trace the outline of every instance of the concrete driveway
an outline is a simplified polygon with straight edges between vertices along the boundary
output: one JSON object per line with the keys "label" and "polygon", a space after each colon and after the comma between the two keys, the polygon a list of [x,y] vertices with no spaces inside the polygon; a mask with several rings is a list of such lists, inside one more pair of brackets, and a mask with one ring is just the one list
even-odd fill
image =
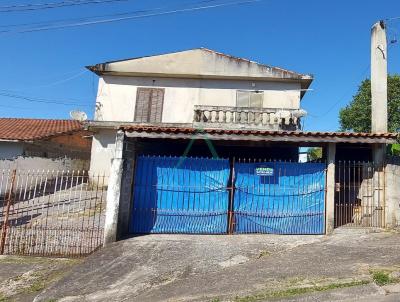
{"label": "concrete driveway", "polygon": [[341,230],[330,236],[288,236],[266,235],[204,236],[194,235],[151,235],[132,238],[114,244],[97,252],[75,267],[71,273],[42,292],[34,301],[47,301],[55,299],[61,301],[200,301],[268,301],[272,299],[286,301],[321,301],[318,295],[334,295],[324,301],[344,301],[349,298],[367,299],[371,298],[380,299],[393,298],[395,294],[385,295],[397,289],[386,290],[372,282],[372,272],[381,270],[396,277],[400,270],[400,235],[396,232],[382,232],[378,233],[353,230]]}

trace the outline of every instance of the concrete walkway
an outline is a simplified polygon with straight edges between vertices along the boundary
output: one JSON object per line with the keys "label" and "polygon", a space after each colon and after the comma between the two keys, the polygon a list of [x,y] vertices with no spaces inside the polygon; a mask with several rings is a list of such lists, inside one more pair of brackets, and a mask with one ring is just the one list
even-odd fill
{"label": "concrete walkway", "polygon": [[[368,294],[358,298],[368,299],[369,296],[376,298],[390,298],[383,289],[371,283],[371,270],[385,270],[390,272],[400,270],[400,234],[390,232],[372,233],[354,230],[337,231],[331,236],[287,236],[265,235],[211,236],[167,235],[151,235],[132,238],[112,245],[87,258],[82,264],[75,267],[72,272],[39,295],[34,301],[47,301],[53,299],[61,299],[60,301],[136,301],[267,301],[272,297],[281,301],[322,301],[312,296],[339,293],[335,301],[353,301],[351,292],[359,289]],[[292,295],[292,288],[316,288],[299,295]]]}

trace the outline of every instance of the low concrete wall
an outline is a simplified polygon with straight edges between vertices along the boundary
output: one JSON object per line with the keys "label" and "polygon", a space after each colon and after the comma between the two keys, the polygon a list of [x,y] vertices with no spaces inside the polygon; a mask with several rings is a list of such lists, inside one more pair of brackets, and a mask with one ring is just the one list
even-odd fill
{"label": "low concrete wall", "polygon": [[[9,191],[11,180],[12,170],[16,169],[18,171],[18,175],[29,173],[37,173],[41,174],[45,177],[51,178],[57,174],[51,172],[62,171],[75,171],[75,173],[89,170],[89,160],[62,158],[55,159],[36,157],[26,157],[20,156],[16,158],[8,160],[0,160],[0,196],[4,194],[6,190]],[[49,171],[51,173],[45,173]]]}
{"label": "low concrete wall", "polygon": [[385,170],[385,186],[386,208],[386,225],[389,227],[393,227],[400,226],[400,161],[390,160],[387,164]]}
{"label": "low concrete wall", "polygon": [[76,170],[88,170],[89,166],[89,161],[80,159],[60,158],[51,158],[33,157],[29,157],[19,156],[14,159],[8,159],[0,160],[0,169],[15,169],[29,171],[50,171],[57,170],[61,171],[63,170],[67,171]]}

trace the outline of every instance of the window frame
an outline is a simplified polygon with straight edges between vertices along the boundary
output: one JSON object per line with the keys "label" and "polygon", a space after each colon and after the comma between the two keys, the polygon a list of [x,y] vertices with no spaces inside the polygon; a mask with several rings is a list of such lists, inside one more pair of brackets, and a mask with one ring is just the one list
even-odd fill
{"label": "window frame", "polygon": [[[161,123],[162,121],[163,109],[165,97],[165,88],[147,87],[137,87],[135,105],[134,122],[143,123]],[[147,108],[146,121],[143,121],[143,117],[141,121],[138,121],[139,117],[139,101],[140,93],[145,92],[145,91],[149,91],[149,98],[147,103],[142,106],[147,105]],[[162,96],[161,99],[159,107],[158,108],[158,103],[155,107],[160,109],[160,113],[159,116],[156,114],[156,120],[153,121],[151,120],[152,112],[153,98],[153,94],[155,91],[160,92]],[[157,120],[158,116],[160,120]]]}
{"label": "window frame", "polygon": [[[243,108],[263,108],[264,106],[264,91],[256,90],[236,90],[236,107]],[[251,98],[252,94],[257,95],[261,95],[261,102],[260,106],[251,106]],[[239,94],[242,93],[247,93],[248,95],[247,106],[240,106],[239,103]]]}

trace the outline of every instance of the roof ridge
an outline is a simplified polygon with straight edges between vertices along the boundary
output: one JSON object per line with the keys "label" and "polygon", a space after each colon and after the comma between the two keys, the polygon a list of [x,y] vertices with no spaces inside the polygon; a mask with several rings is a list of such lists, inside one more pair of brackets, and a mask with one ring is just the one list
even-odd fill
{"label": "roof ridge", "polygon": [[86,68],[92,71],[95,71],[97,66],[122,62],[126,61],[135,60],[152,57],[174,54],[191,51],[198,50],[206,51],[212,53],[229,58],[239,60],[250,63],[256,64],[260,66],[269,68],[299,76],[313,78],[313,74],[301,73],[295,71],[280,67],[270,65],[256,61],[250,59],[237,56],[222,52],[202,46],[198,47],[175,51],[142,56],[132,57],[123,59],[108,61],[89,66],[86,66]]}

